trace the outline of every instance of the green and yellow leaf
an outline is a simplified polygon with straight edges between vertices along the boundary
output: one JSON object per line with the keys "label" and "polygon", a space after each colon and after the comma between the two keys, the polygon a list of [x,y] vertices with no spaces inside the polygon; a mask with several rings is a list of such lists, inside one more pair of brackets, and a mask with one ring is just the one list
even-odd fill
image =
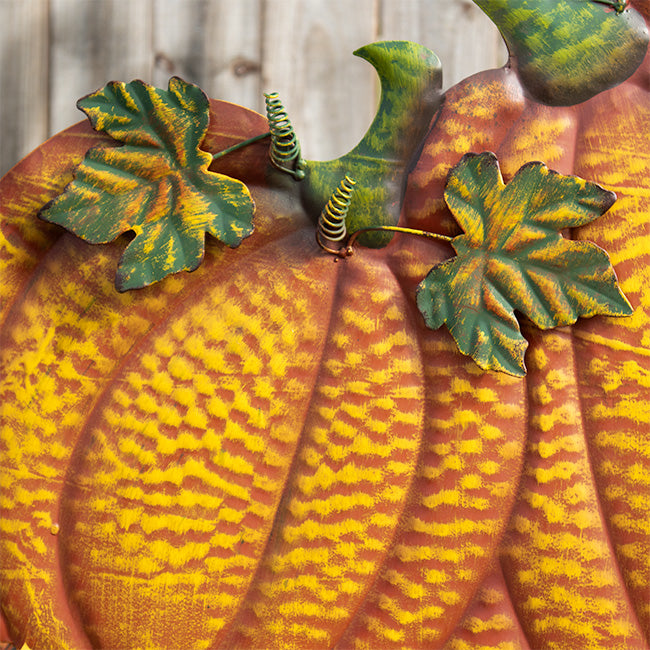
{"label": "green and yellow leaf", "polygon": [[209,127],[209,101],[201,89],[178,78],[171,78],[167,92],[138,81],[129,83],[111,82],[102,89],[80,100],[78,105],[88,116],[94,128],[103,131],[124,144],[119,147],[97,147],[90,150],[77,170],[74,181],[41,211],[41,217],[50,222],[58,223],[90,243],[106,243],[131,230],[136,235],[126,248],[118,266],[116,285],[120,291],[146,286],[180,270],[194,271],[203,260],[206,232],[233,248],[253,232],[252,222],[254,207],[250,193],[242,181],[208,171],[213,156],[199,148]]}
{"label": "green and yellow leaf", "polygon": [[607,253],[590,242],[568,240],[561,236],[560,229],[583,226],[608,210],[616,199],[615,195],[599,186],[576,177],[559,175],[537,161],[522,166],[509,184],[504,184],[496,157],[487,153],[466,155],[450,173],[444,199],[465,233],[451,242],[458,256],[433,268],[418,288],[417,303],[429,328],[437,329],[445,322],[463,354],[470,354],[481,368],[501,370],[515,375],[525,375],[524,355],[527,343],[520,330],[514,310],[526,316],[539,328],[546,329],[575,323],[578,318],[600,314],[618,316],[631,314],[631,307],[619,287]]}

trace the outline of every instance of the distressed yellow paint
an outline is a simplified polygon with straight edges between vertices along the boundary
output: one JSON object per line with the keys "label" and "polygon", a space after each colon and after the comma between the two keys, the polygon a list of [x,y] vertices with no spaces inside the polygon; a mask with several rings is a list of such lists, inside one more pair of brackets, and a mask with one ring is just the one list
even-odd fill
{"label": "distressed yellow paint", "polygon": [[577,405],[574,403],[568,403],[557,407],[547,414],[541,414],[533,417],[532,424],[537,427],[542,431],[546,432],[550,431],[555,427],[561,425],[572,425],[577,424],[580,420],[581,415]]}
{"label": "distressed yellow paint", "polygon": [[[131,389],[125,392],[123,401],[133,407],[153,413],[152,405],[156,400],[138,402],[137,394],[148,389],[159,395],[173,396],[178,405],[162,416],[165,421],[145,432],[137,427],[140,414],[127,421],[123,415],[107,416],[106,420],[118,427],[125,427],[138,436],[142,435],[152,441],[153,447],[143,445],[141,437],[136,444],[123,443],[121,452],[133,457],[151,461],[151,453],[165,455],[159,461],[162,466],[176,460],[169,457],[181,451],[209,450],[211,461],[239,478],[228,477],[229,482],[241,480],[234,494],[223,486],[205,486],[204,491],[209,494],[194,493],[182,488],[182,480],[197,478],[202,485],[205,479],[194,474],[195,468],[180,461],[181,473],[157,474],[158,481],[175,480],[182,474],[177,492],[173,495],[155,491],[144,493],[131,492],[138,501],[133,506],[133,514],[124,516],[132,519],[130,527],[137,527],[140,504],[157,507],[190,509],[199,506],[220,509],[218,518],[235,524],[238,510],[231,506],[232,500],[240,499],[248,504],[247,516],[253,511],[251,491],[246,491],[250,484],[243,477],[251,477],[252,457],[268,460],[275,469],[282,460],[282,453],[261,448],[254,438],[243,439],[241,431],[224,435],[222,427],[235,405],[235,410],[245,416],[237,422],[245,422],[254,428],[266,429],[269,423],[268,435],[260,436],[268,447],[269,442],[295,440],[298,434],[285,428],[282,432],[266,418],[267,410],[259,411],[252,397],[283,400],[285,396],[277,396],[284,384],[266,380],[256,383],[254,392],[248,391],[245,399],[235,399],[225,395],[226,391],[247,392],[247,386],[235,382],[219,384],[211,381],[212,371],[218,369],[225,374],[242,372],[256,376],[267,367],[273,376],[283,377],[282,358],[272,367],[268,365],[271,352],[279,342],[289,346],[294,344],[294,333],[281,325],[281,309],[270,308],[267,314],[271,322],[276,323],[281,334],[276,338],[266,337],[262,351],[268,356],[246,357],[241,368],[213,351],[206,351],[202,359],[198,342],[187,335],[187,330],[180,326],[175,331],[174,336],[184,347],[192,361],[187,364],[192,370],[192,376],[185,379],[174,378],[165,358],[150,365],[157,372],[155,381],[144,376],[140,372],[129,375],[128,383]],[[365,380],[342,382],[341,386],[319,386],[318,405],[327,404],[327,407],[312,409],[311,416],[323,418],[305,437],[313,447],[303,477],[307,482],[300,483],[313,499],[300,496],[289,504],[287,516],[305,519],[313,519],[322,530],[322,519],[332,514],[347,513],[343,517],[358,518],[365,526],[349,534],[367,536],[367,524],[391,526],[391,518],[381,510],[370,516],[358,513],[384,507],[387,501],[398,514],[412,486],[391,485],[387,472],[407,476],[414,465],[397,460],[390,463],[378,462],[378,472],[355,483],[348,482],[348,478],[359,471],[357,460],[364,458],[377,460],[386,458],[386,448],[418,452],[418,437],[394,437],[395,422],[410,424],[414,431],[421,426],[422,415],[407,413],[388,422],[384,431],[368,415],[371,409],[382,408],[386,411],[397,408],[397,390],[387,397],[361,403],[347,396],[351,394],[365,398],[384,390],[383,382],[390,382],[396,373],[412,373],[420,380],[417,363],[392,364],[388,370],[371,372]],[[501,472],[506,460],[517,459],[520,448],[517,442],[506,442],[497,448],[498,462],[471,458],[493,450],[489,442],[510,436],[509,424],[501,422],[494,426],[473,415],[473,408],[455,409],[451,418],[437,421],[427,413],[426,418],[428,431],[446,430],[452,441],[445,450],[439,465],[419,467],[419,474],[413,478],[416,482],[423,478],[436,480],[445,475],[458,488],[453,490],[436,490],[424,505],[432,510],[460,505],[465,508],[481,504],[479,500],[471,501],[465,491],[481,489],[499,499],[512,491]],[[329,549],[294,549],[280,556],[283,560],[273,566],[277,569],[286,560],[280,573],[285,569],[301,574],[307,566],[328,567],[331,573],[318,573],[332,578],[340,593],[349,594],[364,593],[363,585],[347,572],[357,570],[371,572],[377,566],[372,563],[341,565],[340,556],[355,560],[355,543],[338,540],[339,544]],[[445,571],[427,568],[422,571],[430,585],[437,585],[456,577],[456,569],[469,559],[473,560],[480,555],[480,545],[464,545],[465,540],[461,538],[461,552],[446,547],[442,542],[450,535],[444,519],[438,529],[429,531],[432,536],[443,534],[439,544],[426,544],[410,549],[399,543],[399,536],[395,548],[406,557],[411,555],[426,561],[439,561],[445,564]],[[586,505],[587,500],[584,489],[563,488],[557,503],[548,510],[554,521],[570,506],[585,502],[585,507],[566,521],[588,524],[593,514]],[[318,610],[318,600],[333,604],[333,609],[338,606],[336,599],[337,590],[324,587],[325,583],[314,578],[312,582],[294,583],[285,590],[287,594],[304,589],[314,595],[315,601],[308,597],[302,613]],[[550,439],[544,438],[537,446],[531,445],[527,452],[551,461],[564,459],[565,455],[579,451],[571,441],[571,436]],[[525,474],[540,484],[546,484],[557,478],[570,483],[583,477],[585,467],[577,462],[571,471],[550,463]],[[499,405],[498,389],[492,388],[475,391],[474,400],[495,406],[491,412],[512,420],[521,416],[523,411],[518,403]],[[571,556],[574,552],[583,561],[599,554],[598,540],[581,538],[581,533],[571,536],[561,537],[558,543]],[[233,566],[255,568],[255,561],[236,551],[236,555],[229,559],[206,556],[203,560],[210,571],[221,571]],[[538,392],[540,404],[550,404],[554,391],[573,382],[573,377],[549,376],[542,390]],[[116,458],[106,455],[105,461],[112,468],[104,473],[105,481],[110,477],[115,481],[135,479],[135,474],[122,464],[118,466]],[[458,395],[467,394],[471,382],[454,377],[453,390],[442,391],[438,404],[453,405]],[[310,627],[302,622],[296,622],[286,638],[329,638],[321,629],[312,630],[313,637],[307,637]],[[556,414],[538,422],[538,430],[551,432],[565,425],[571,427],[564,416]],[[339,357],[329,366],[344,378],[349,369],[344,366],[353,361],[362,368],[364,362],[361,354],[355,352],[356,358]],[[396,334],[393,339],[374,342],[367,346],[375,355],[388,355],[401,339]],[[553,536],[529,525],[526,530],[533,531],[534,542],[545,549],[550,549]],[[282,480],[264,476],[256,479],[255,486],[263,486],[272,494],[283,486]],[[397,644],[408,645],[401,627],[383,625],[388,632],[381,637],[388,640],[392,634]],[[333,464],[329,472],[323,472],[316,478],[321,462],[342,461],[348,463],[349,473],[339,473],[340,468]],[[605,584],[612,576],[603,574],[599,577],[597,571],[585,571],[582,576],[590,584]],[[596,440],[597,444],[616,450],[630,447],[630,440]],[[221,325],[220,337],[239,320],[245,323],[246,315],[242,310]],[[384,540],[365,537],[366,547],[380,551],[386,547]],[[443,604],[451,605],[455,603],[455,592],[452,588],[438,594]],[[235,550],[241,539],[236,537],[215,538],[215,544],[228,545]],[[46,453],[33,441],[22,450],[28,457]],[[49,392],[47,404],[54,410],[63,408],[62,398]],[[333,335],[334,345],[344,350],[350,347],[341,331]],[[225,438],[239,451],[221,455],[219,442]],[[393,610],[394,616],[410,617],[410,624],[418,620],[416,612],[407,612],[407,608]],[[172,360],[177,354],[175,346],[164,341],[158,344]],[[390,292],[376,290],[372,299],[378,303],[389,302]],[[464,427],[473,427],[476,432],[471,439],[455,440]],[[246,346],[240,341],[233,342],[230,353],[246,355]],[[263,319],[252,319],[249,332],[264,332]],[[276,581],[259,582],[260,588],[279,587],[284,584],[281,574]],[[399,400],[409,395],[414,399],[421,399],[421,392],[407,386]],[[429,370],[428,379],[447,376],[448,368]],[[193,394],[200,400],[212,404],[211,408],[203,406],[191,411]],[[292,296],[292,288],[279,284],[274,290],[279,295]],[[278,633],[286,634],[286,621],[274,620]],[[346,396],[353,408],[341,409],[327,400],[335,400],[345,405]],[[268,296],[255,287],[259,307],[263,305]],[[220,630],[226,618],[212,618],[213,629]],[[421,638],[434,638],[435,632],[423,626]],[[340,428],[330,427],[331,419],[352,418],[340,424]],[[225,585],[240,584],[235,575],[223,579]],[[611,386],[621,381],[622,374],[617,370],[611,378]],[[88,322],[80,326],[80,331],[93,332],[93,324]],[[171,388],[176,382],[189,382],[188,386],[181,390]],[[345,501],[345,492],[335,492],[339,489],[348,490],[352,486],[351,500]],[[221,606],[233,605],[232,596],[225,595]],[[646,380],[637,368],[634,382],[641,383]],[[296,617],[300,613],[287,607],[283,615]],[[162,515],[157,520],[153,516],[149,519],[150,525],[162,525]],[[641,466],[629,469],[631,477],[642,473]],[[166,427],[179,427],[184,430],[177,436],[175,430],[172,435]],[[540,367],[542,353],[531,350],[531,357],[536,357]],[[72,365],[68,364],[64,371],[70,376],[76,372]],[[299,357],[288,352],[284,356],[288,363]],[[323,498],[322,491],[332,491],[332,497]],[[268,591],[270,599],[279,593],[277,589]],[[541,511],[544,507],[544,499],[535,502]],[[296,465],[308,457],[306,455],[296,457]],[[594,605],[610,607],[607,603],[594,601]],[[267,511],[270,519],[274,511],[272,504]],[[468,110],[481,110],[481,107],[467,106]],[[212,427],[210,434],[201,435],[208,427]],[[334,436],[340,435],[348,438],[343,442]],[[472,576],[469,570],[462,576],[468,579]],[[126,494],[128,483],[119,488]],[[620,498],[618,493],[610,492],[612,498]],[[195,520],[208,524],[209,518]],[[377,433],[384,434],[384,438],[372,437]],[[19,445],[12,442],[17,455]],[[168,525],[172,530],[175,524],[171,520]],[[53,390],[44,383],[43,390]],[[145,570],[152,572],[154,563]],[[370,327],[367,321],[360,329]],[[188,434],[188,427],[197,430]],[[395,629],[403,634],[394,636]],[[431,396],[430,400],[437,400],[439,396]],[[14,432],[5,434],[8,440]],[[621,468],[616,468],[613,472],[621,473]],[[589,526],[583,526],[585,536]],[[495,525],[492,534],[500,528]],[[462,531],[458,534],[474,534]],[[144,544],[143,538],[136,543]],[[522,547],[521,554],[528,550]],[[80,295],[76,300],[82,303]],[[161,482],[154,489],[160,489]],[[41,421],[38,426],[45,427]],[[328,539],[327,534],[320,537]],[[418,593],[418,587],[412,593]],[[632,376],[633,370],[627,371]]]}
{"label": "distressed yellow paint", "polygon": [[411,599],[418,600],[424,597],[426,593],[423,586],[408,579],[396,571],[393,570],[383,573],[382,577],[390,583],[398,588],[404,595]]}
{"label": "distressed yellow paint", "polygon": [[336,483],[342,483],[348,485],[356,485],[367,481],[373,484],[379,484],[382,480],[382,473],[380,469],[368,468],[362,469],[352,464],[346,464],[341,470],[334,472],[329,468],[321,465],[312,477],[304,476],[299,480],[299,487],[304,494],[309,495],[314,492],[317,488],[327,488]]}
{"label": "distressed yellow paint", "polygon": [[404,634],[403,630],[392,628],[384,624],[378,619],[375,617],[367,616],[363,618],[367,627],[381,637],[395,642],[399,642],[404,638]]}
{"label": "distressed yellow paint", "polygon": [[320,523],[314,520],[307,520],[298,526],[285,528],[283,534],[285,540],[292,543],[300,539],[313,540],[322,537],[332,540],[337,540],[342,536],[352,533],[359,533],[364,529],[363,524],[357,520],[353,519],[349,519],[333,524]]}
{"label": "distressed yellow paint", "polygon": [[574,453],[581,450],[583,442],[577,434],[572,434],[564,436],[556,437],[549,441],[541,440],[536,446],[532,446],[531,450],[537,450],[541,458],[549,458],[561,452],[567,452]]}
{"label": "distressed yellow paint", "polygon": [[449,646],[450,650],[521,650],[521,646],[517,643],[508,641],[504,641],[500,642],[495,645],[491,645],[471,643],[457,638],[455,638],[450,641]]}
{"label": "distressed yellow paint", "polygon": [[463,622],[463,627],[475,634],[477,634],[488,631],[503,631],[513,629],[515,625],[511,618],[502,614],[496,614],[487,619],[484,620],[474,616],[468,618]]}
{"label": "distressed yellow paint", "polygon": [[639,357],[650,357],[650,346],[645,347],[632,345],[626,342],[616,338],[610,338],[602,335],[589,332],[578,331],[575,332],[575,336],[580,339],[603,346],[607,349],[618,351],[630,352]]}
{"label": "distressed yellow paint", "polygon": [[650,424],[650,401],[621,398],[615,405],[609,406],[604,404],[596,405],[591,411],[591,416],[596,419],[601,418],[626,418],[634,422],[641,424]]}
{"label": "distressed yellow paint", "polygon": [[492,520],[486,519],[478,521],[471,519],[457,519],[452,523],[432,522],[426,523],[415,517],[410,520],[411,529],[417,532],[423,532],[437,538],[442,537],[459,537],[466,534],[489,533],[493,533],[498,525],[497,520]]}
{"label": "distressed yellow paint", "polygon": [[535,478],[540,484],[543,484],[555,481],[571,479],[573,476],[582,472],[582,467],[578,464],[566,461],[559,461],[549,468],[538,468],[532,471]]}

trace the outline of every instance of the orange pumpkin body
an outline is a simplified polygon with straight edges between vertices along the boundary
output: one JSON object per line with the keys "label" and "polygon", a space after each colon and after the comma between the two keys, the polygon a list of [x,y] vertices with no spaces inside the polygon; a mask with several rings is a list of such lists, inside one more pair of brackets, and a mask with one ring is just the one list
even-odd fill
{"label": "orange pumpkin body", "polygon": [[[256,202],[256,232],[235,251],[209,241],[201,269],[135,292],[118,294],[111,283],[122,244],[94,248],[35,219],[37,210],[64,187],[88,146],[106,141],[81,124],[46,143],[0,181],[0,510],[0,606],[13,642],[34,648],[577,648],[647,648],[650,630],[649,569],[650,292],[648,166],[650,103],[647,61],[631,80],[576,108],[547,108],[525,99],[514,73],[503,70],[480,74],[451,89],[410,179],[404,213],[406,225],[441,231],[455,227],[441,197],[447,172],[468,151],[494,150],[507,178],[529,159],[600,183],[620,196],[611,212],[576,234],[606,247],[635,313],[628,319],[595,318],[548,334],[528,329],[527,380],[482,371],[459,353],[447,331],[427,331],[414,303],[414,288],[432,265],[452,255],[450,248],[399,235],[383,250],[361,250],[339,262],[318,249],[313,226],[290,194],[270,188],[265,176],[266,147],[260,143],[220,160],[220,170],[247,182]],[[262,116],[216,101],[205,148],[215,152],[266,129]]]}

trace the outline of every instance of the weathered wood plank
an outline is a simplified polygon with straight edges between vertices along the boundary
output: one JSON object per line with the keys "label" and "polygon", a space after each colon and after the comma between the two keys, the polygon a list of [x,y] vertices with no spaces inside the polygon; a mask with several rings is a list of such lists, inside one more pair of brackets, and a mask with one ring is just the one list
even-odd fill
{"label": "weathered wood plank", "polygon": [[51,70],[50,127],[54,133],[82,119],[83,115],[75,107],[76,100],[102,86],[110,80],[130,81],[136,77],[151,83],[153,69],[152,38],[153,0],[50,0],[51,24]]}
{"label": "weathered wood plank", "polygon": [[177,75],[188,81],[198,84],[212,97],[226,100],[259,110],[261,106],[260,69],[262,9],[260,0],[154,0],[154,53],[155,61],[154,82],[159,86],[165,86],[170,75]]}
{"label": "weathered wood plank", "polygon": [[443,87],[447,88],[475,72],[503,65],[507,59],[507,51],[495,26],[483,12],[469,0],[381,0],[379,39],[402,39],[416,41],[432,49],[441,60],[443,67]]}
{"label": "weathered wood plank", "polygon": [[356,144],[372,119],[377,101],[376,75],[369,64],[352,56],[353,49],[377,39],[394,38],[415,40],[430,46],[443,60],[446,86],[475,71],[503,63],[506,54],[495,27],[467,0],[244,0],[0,0],[0,45],[3,56],[0,71],[0,162],[3,172],[49,135],[83,118],[74,106],[77,99],[114,79],[129,81],[137,77],[163,87],[173,73],[200,84],[209,95],[263,110],[263,91],[278,90],[289,112],[307,157],[323,159],[338,156]]}
{"label": "weathered wood plank", "polygon": [[278,91],[300,139],[304,156],[314,159],[334,158],[346,152],[360,140],[371,121],[376,103],[375,84],[375,73],[369,64],[351,55],[355,49],[376,39],[376,0],[312,0],[306,1],[284,0],[265,0],[262,62],[262,78],[265,91]]}
{"label": "weathered wood plank", "polygon": [[48,0],[0,0],[0,102],[0,176],[10,169],[16,162],[45,139],[48,134]]}

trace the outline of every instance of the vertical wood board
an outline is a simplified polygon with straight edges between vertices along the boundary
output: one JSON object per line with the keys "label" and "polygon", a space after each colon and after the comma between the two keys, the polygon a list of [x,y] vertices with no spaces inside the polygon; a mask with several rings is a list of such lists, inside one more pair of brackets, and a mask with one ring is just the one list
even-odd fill
{"label": "vertical wood board", "polygon": [[363,45],[376,40],[376,0],[310,0],[306,3],[292,0],[265,0],[262,81],[265,92],[277,91],[287,109],[302,146],[304,157],[316,159],[331,159],[345,153],[361,139],[371,120],[376,103],[375,73],[369,63],[352,56],[352,52]]}
{"label": "vertical wood board", "polygon": [[423,44],[435,52],[441,61],[443,69],[443,88],[447,89],[465,78],[479,71],[504,65],[507,59],[507,50],[497,29],[487,16],[470,0],[406,0],[399,2],[392,0],[381,0],[378,38],[382,40],[397,39],[411,40]]}
{"label": "vertical wood board", "polygon": [[48,136],[48,101],[49,95],[48,72],[48,0],[0,0],[0,177],[15,164]]}
{"label": "vertical wood board", "polygon": [[170,75],[177,75],[188,81],[200,85],[208,95],[260,110],[261,106],[260,70],[262,9],[260,0],[154,0],[154,84],[164,87]]}
{"label": "vertical wood board", "polygon": [[50,80],[50,127],[53,134],[85,117],[75,107],[77,99],[96,90],[110,80],[129,81],[138,78],[151,83],[153,70],[152,47],[152,32],[153,0],[50,0],[51,11]]}
{"label": "vertical wood board", "polygon": [[0,174],[6,171],[46,137],[84,118],[76,108],[76,100],[112,80],[129,81],[137,77],[164,88],[170,76],[177,75],[202,86],[210,96],[231,101],[263,112],[263,91],[278,90],[302,143],[305,157],[325,160],[343,154],[360,140],[372,119],[378,100],[377,75],[368,63],[351,55],[359,46],[381,39],[417,40],[437,52],[443,63],[445,87],[472,73],[505,62],[505,51],[495,26],[468,0],[217,0],[0,0],[0,89]]}

